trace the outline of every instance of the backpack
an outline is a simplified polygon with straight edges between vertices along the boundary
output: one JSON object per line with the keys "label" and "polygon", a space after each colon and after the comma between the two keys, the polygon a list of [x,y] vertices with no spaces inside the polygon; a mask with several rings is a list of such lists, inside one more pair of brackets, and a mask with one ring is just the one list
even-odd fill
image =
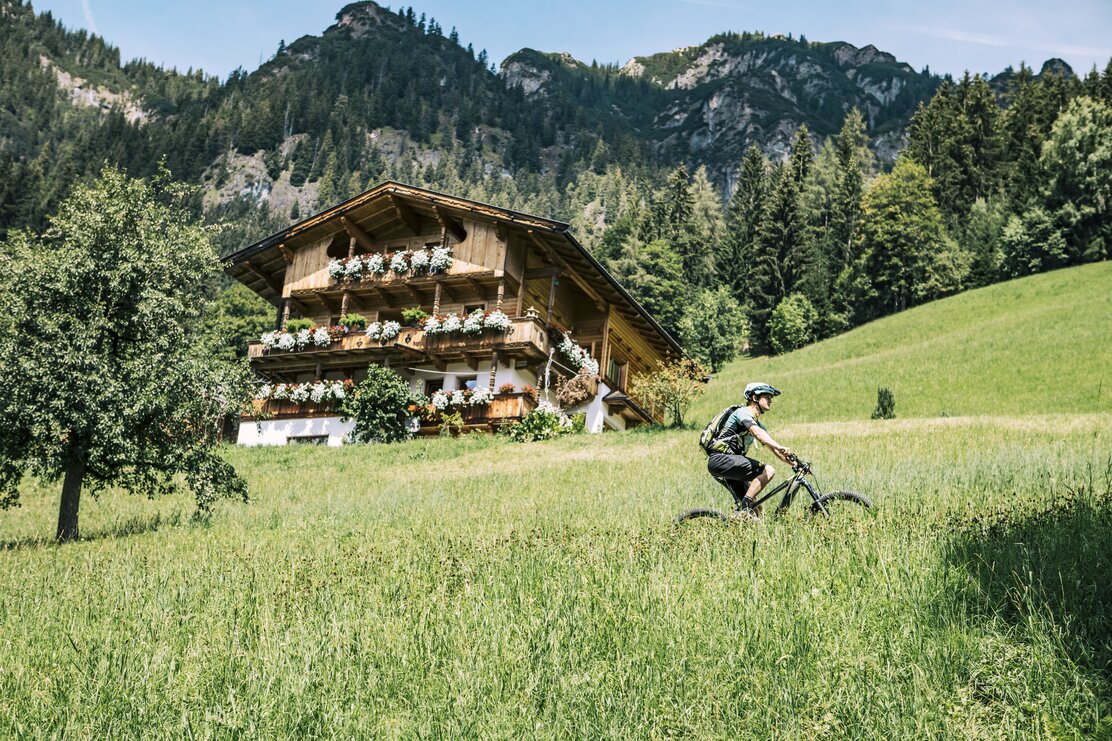
{"label": "backpack", "polygon": [[706,425],[699,438],[699,445],[708,456],[713,453],[729,452],[729,444],[725,441],[719,441],[718,438],[726,421],[734,411],[744,405],[731,405],[720,412]]}

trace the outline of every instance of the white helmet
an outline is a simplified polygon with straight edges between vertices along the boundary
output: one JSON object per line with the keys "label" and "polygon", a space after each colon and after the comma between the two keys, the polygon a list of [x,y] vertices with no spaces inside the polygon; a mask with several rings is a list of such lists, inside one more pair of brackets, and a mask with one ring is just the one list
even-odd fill
{"label": "white helmet", "polygon": [[751,401],[754,396],[766,394],[772,396],[778,396],[781,392],[770,384],[762,382],[754,382],[748,384],[745,388],[744,393],[744,397],[747,402]]}

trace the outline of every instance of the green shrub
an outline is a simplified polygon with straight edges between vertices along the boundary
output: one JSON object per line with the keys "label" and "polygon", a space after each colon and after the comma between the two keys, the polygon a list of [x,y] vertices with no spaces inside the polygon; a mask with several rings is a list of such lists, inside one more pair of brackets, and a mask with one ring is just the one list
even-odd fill
{"label": "green shrub", "polygon": [[346,327],[350,330],[365,329],[367,325],[366,319],[362,315],[352,313],[340,318],[339,322],[340,326]]}
{"label": "green shrub", "polygon": [[411,326],[417,326],[423,323],[430,315],[418,307],[413,308],[403,309],[401,313],[402,317],[404,323]]}
{"label": "green shrub", "polygon": [[871,416],[872,419],[891,419],[895,418],[895,403],[893,393],[886,387],[878,387],[877,404]]}
{"label": "green shrub", "polygon": [[405,420],[410,415],[408,409],[411,399],[411,395],[408,383],[392,370],[371,364],[368,368],[368,377],[356,386],[353,393],[343,402],[342,411],[345,418],[355,420],[355,425],[350,437],[356,442],[394,442],[406,439],[409,435],[405,428]]}
{"label": "green shrub", "polygon": [[797,293],[789,296],[779,303],[771,314],[768,327],[770,344],[774,352],[778,354],[796,349],[812,342],[815,337],[815,329],[819,318],[818,313],[806,296]]}
{"label": "green shrub", "polygon": [[289,319],[286,325],[286,331],[292,334],[300,331],[304,329],[309,329],[316,325],[309,319],[297,318],[299,319]]}
{"label": "green shrub", "polygon": [[504,433],[515,442],[531,442],[549,439],[573,432],[575,427],[573,420],[549,404],[543,403],[524,416],[520,422],[503,428]]}

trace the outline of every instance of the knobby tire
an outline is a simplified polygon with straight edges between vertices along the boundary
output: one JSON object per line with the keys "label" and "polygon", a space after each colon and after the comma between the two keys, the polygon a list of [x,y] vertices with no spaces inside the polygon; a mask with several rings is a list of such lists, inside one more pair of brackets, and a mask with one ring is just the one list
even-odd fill
{"label": "knobby tire", "polygon": [[833,515],[834,510],[838,509],[839,505],[835,505],[832,510],[831,503],[838,502],[846,502],[864,507],[867,510],[871,510],[873,505],[869,498],[861,494],[850,491],[836,491],[824,495],[819,498],[818,502],[812,503],[810,510],[811,514],[821,516],[824,514],[822,509],[819,505],[820,503]]}

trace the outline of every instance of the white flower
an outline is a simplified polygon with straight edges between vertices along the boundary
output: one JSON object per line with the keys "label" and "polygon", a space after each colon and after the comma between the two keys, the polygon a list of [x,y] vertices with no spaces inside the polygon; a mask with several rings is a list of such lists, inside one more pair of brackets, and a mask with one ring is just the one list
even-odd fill
{"label": "white flower", "polygon": [[393,339],[399,334],[401,326],[399,322],[393,321],[387,321],[383,323],[381,331],[381,340],[385,341]]}
{"label": "white flower", "polygon": [[441,321],[435,316],[430,316],[424,321],[423,329],[426,334],[436,334],[442,332]]}
{"label": "white flower", "polygon": [[410,265],[413,271],[418,272],[427,270],[429,266],[431,257],[429,252],[424,249],[417,249],[412,252],[410,258]]}
{"label": "white flower", "polygon": [[277,344],[281,333],[276,331],[266,333],[261,336],[260,341],[265,349],[269,350]]}
{"label": "white flower", "polygon": [[330,394],[332,398],[338,401],[343,401],[346,396],[344,384],[342,381],[336,381],[332,383],[330,390]]}
{"label": "white flower", "polygon": [[295,402],[302,403],[309,400],[311,392],[309,388],[311,384],[301,384],[297,385],[291,385],[289,395],[290,400]]}
{"label": "white flower", "polygon": [[278,349],[287,351],[293,349],[296,344],[296,339],[290,332],[282,332],[279,336],[275,344]]}
{"label": "white flower", "polygon": [[436,246],[432,248],[428,269],[429,273],[434,273],[445,272],[450,269],[453,263],[453,259],[450,253],[450,248],[442,246]]}
{"label": "white flower", "polygon": [[272,388],[269,384],[265,384],[260,387],[255,396],[255,399],[260,400],[265,400],[271,398]]}
{"label": "white flower", "polygon": [[312,333],[312,340],[313,344],[319,347],[326,347],[331,344],[332,340],[330,333],[325,327],[317,327]]}
{"label": "white flower", "polygon": [[484,318],[484,328],[502,331],[509,329],[512,325],[512,321],[505,313],[500,310],[494,310]]}
{"label": "white flower", "polygon": [[476,405],[474,406],[489,404],[492,400],[492,395],[487,387],[478,387],[473,392],[470,401],[471,405]]}
{"label": "white flower", "polygon": [[309,399],[315,403],[320,403],[325,399],[328,392],[328,389],[323,382],[317,382],[309,385]]}
{"label": "white flower", "polygon": [[448,393],[442,390],[434,392],[430,400],[431,404],[438,409],[443,409],[447,407],[449,403],[449,398]]}
{"label": "white flower", "polygon": [[365,257],[365,264],[366,268],[369,273],[382,275],[385,271],[385,265],[382,254],[374,253]]}
{"label": "white flower", "polygon": [[381,322],[375,321],[368,326],[365,333],[368,338],[376,341],[381,340],[382,326]]}
{"label": "white flower", "polygon": [[312,336],[309,329],[301,329],[294,338],[298,349],[308,346],[312,340]]}
{"label": "white flower", "polygon": [[454,314],[448,314],[442,321],[440,331],[445,334],[459,331],[462,327],[462,322],[459,316]]}
{"label": "white flower", "polygon": [[484,312],[481,310],[475,310],[463,321],[462,328],[462,332],[466,334],[480,334],[484,325]]}
{"label": "white flower", "polygon": [[328,271],[331,277],[338,280],[344,277],[345,273],[345,266],[339,259],[331,259],[328,264]]}
{"label": "white flower", "polygon": [[391,260],[390,269],[394,272],[400,274],[407,272],[409,270],[408,257],[408,252],[404,250],[395,252]]}
{"label": "white flower", "polygon": [[360,278],[364,267],[364,264],[362,260],[356,257],[348,259],[344,262],[344,276],[351,279],[356,279]]}
{"label": "white flower", "polygon": [[463,390],[455,390],[452,394],[450,403],[455,406],[461,406],[465,404],[466,398]]}

